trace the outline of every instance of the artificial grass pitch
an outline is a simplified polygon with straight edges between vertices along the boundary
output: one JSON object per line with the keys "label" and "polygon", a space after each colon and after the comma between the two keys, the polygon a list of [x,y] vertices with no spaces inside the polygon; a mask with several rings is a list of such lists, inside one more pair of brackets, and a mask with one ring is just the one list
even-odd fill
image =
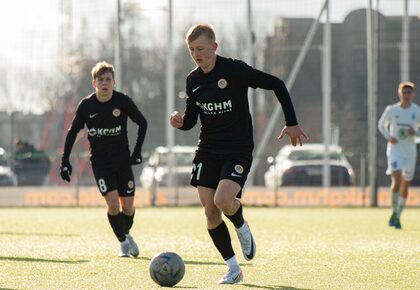
{"label": "artificial grass pitch", "polygon": [[227,220],[236,254],[244,272],[244,281],[238,285],[219,285],[215,283],[226,272],[227,268],[212,243],[205,226],[204,210],[200,207],[182,207],[178,208],[137,208],[132,234],[140,247],[139,258],[118,258],[119,245],[107,221],[105,208],[0,208],[0,288],[21,289],[154,289],[161,288],[149,277],[149,261],[159,251],[174,251],[183,258],[186,268],[184,278],[174,288],[189,289],[419,289],[420,233],[420,209],[406,209],[402,216],[402,231],[387,226],[390,209],[354,209],[244,208],[245,217],[248,221],[257,244],[257,254],[254,260],[246,262],[242,256],[239,243],[231,223]]}

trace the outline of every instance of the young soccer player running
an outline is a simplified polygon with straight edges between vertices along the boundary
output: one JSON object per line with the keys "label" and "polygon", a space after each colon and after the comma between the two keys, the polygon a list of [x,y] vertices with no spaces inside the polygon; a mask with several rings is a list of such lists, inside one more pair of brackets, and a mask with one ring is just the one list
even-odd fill
{"label": "young soccer player running", "polygon": [[197,24],[190,28],[186,36],[186,42],[191,56],[198,67],[189,74],[186,80],[186,89],[187,93],[186,108],[183,116],[175,110],[170,117],[170,123],[173,127],[183,130],[188,130],[195,126],[199,116],[201,123],[201,129],[196,155],[193,161],[193,172],[190,184],[197,187],[200,200],[206,217],[208,232],[215,246],[222,256],[228,266],[228,272],[219,280],[218,284],[235,284],[243,280],[243,275],[233,249],[228,229],[222,218],[222,213],[234,224],[241,246],[245,260],[252,260],[256,253],[256,244],[248,224],[244,219],[242,206],[239,198],[251,166],[253,146],[253,131],[247,93],[248,87],[273,90],[282,106],[285,115],[286,125],[281,132],[280,139],[286,134],[290,137],[293,145],[302,144],[302,137],[308,139],[298,124],[290,97],[287,89],[282,81],[276,77],[255,69],[240,60],[229,59],[216,54],[217,44],[213,27],[208,24]]}
{"label": "young soccer player running", "polygon": [[391,176],[392,207],[393,211],[389,221],[389,226],[401,229],[400,217],[407,199],[410,182],[413,178],[416,164],[416,150],[415,135],[419,136],[420,116],[420,107],[413,102],[415,95],[415,87],[414,83],[408,82],[399,83],[398,92],[400,102],[387,106],[378,123],[378,129],[388,142],[386,152],[388,163],[386,174]]}
{"label": "young soccer player running", "polygon": [[[79,103],[71,126],[66,137],[60,170],[61,178],[69,183],[73,167],[68,160],[78,132],[86,126],[90,148],[90,159],[93,171],[99,190],[106,201],[108,209],[107,213],[108,219],[113,231],[120,243],[120,257],[139,256],[138,246],[129,232],[133,224],[135,210],[134,205],[135,183],[131,166],[142,163],[141,153],[147,127],[147,121],[129,96],[115,90],[114,67],[106,62],[99,62],[91,70],[92,82],[95,92],[84,98]],[[128,117],[138,125],[137,139],[131,157],[127,133],[127,123]]]}

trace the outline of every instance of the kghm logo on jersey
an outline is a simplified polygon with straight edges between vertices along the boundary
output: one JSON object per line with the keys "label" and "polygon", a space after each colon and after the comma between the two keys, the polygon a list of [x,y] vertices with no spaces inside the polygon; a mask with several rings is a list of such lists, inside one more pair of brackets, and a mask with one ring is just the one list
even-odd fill
{"label": "kghm logo on jersey", "polygon": [[227,81],[225,79],[221,78],[222,79],[219,79],[218,83],[218,87],[222,89],[226,88],[227,86]]}
{"label": "kghm logo on jersey", "polygon": [[216,102],[202,103],[196,102],[196,105],[202,109],[204,114],[210,115],[214,115],[221,114],[232,111],[232,104],[231,99],[227,101],[220,102]]}
{"label": "kghm logo on jersey", "polygon": [[116,136],[120,135],[122,130],[121,125],[113,128],[92,128],[88,129],[88,132],[89,136],[94,137],[99,137],[112,136]]}
{"label": "kghm logo on jersey", "polygon": [[117,108],[113,110],[112,113],[114,117],[116,117],[120,116],[121,113],[119,109],[117,109]]}

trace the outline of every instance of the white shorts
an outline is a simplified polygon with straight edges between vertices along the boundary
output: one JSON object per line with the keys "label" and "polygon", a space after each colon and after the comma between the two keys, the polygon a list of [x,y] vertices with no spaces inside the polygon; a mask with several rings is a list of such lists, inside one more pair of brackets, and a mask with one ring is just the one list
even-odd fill
{"label": "white shorts", "polygon": [[405,180],[410,181],[413,179],[415,170],[416,162],[416,151],[406,150],[405,151],[401,150],[392,147],[387,149],[388,166],[386,172],[387,175],[391,175],[394,171],[401,171],[402,176]]}

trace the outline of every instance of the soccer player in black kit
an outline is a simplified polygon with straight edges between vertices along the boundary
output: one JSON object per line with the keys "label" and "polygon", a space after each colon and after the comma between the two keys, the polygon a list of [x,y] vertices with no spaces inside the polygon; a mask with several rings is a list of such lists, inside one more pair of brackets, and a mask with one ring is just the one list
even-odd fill
{"label": "soccer player in black kit", "polygon": [[[109,222],[113,231],[120,243],[121,250],[119,257],[139,256],[138,246],[129,232],[132,227],[135,209],[134,205],[135,185],[133,173],[131,166],[142,163],[141,151],[147,128],[147,121],[129,96],[115,90],[114,67],[106,62],[99,62],[91,69],[92,81],[95,92],[81,100],[78,106],[71,126],[66,137],[60,170],[60,174],[63,180],[70,182],[72,168],[69,160],[70,154],[78,133],[86,126],[90,148],[90,160],[97,185],[107,204],[108,209],[107,213]],[[137,141],[131,154],[130,153],[127,131],[127,123],[128,117],[138,125]]]}
{"label": "soccer player in black kit", "polygon": [[234,284],[243,281],[243,274],[232,247],[230,235],[226,225],[222,218],[222,213],[234,224],[241,246],[244,257],[248,261],[254,258],[256,251],[256,244],[248,224],[244,219],[242,206],[240,200],[241,192],[252,164],[253,138],[252,120],[250,115],[247,92],[248,87],[273,90],[282,106],[285,116],[286,124],[278,138],[282,139],[285,134],[289,136],[293,145],[302,144],[301,138],[309,139],[298,124],[288,91],[283,82],[278,78],[255,69],[240,60],[229,59],[216,54],[217,45],[213,28],[208,24],[197,24],[190,28],[186,36],[186,42],[191,56],[198,67],[189,74],[186,80],[186,90],[187,94],[186,107],[184,114],[174,111],[170,117],[170,123],[173,127],[183,130],[188,130],[195,126],[200,116],[201,128],[196,156],[193,161],[193,172],[190,184],[197,187],[200,200],[204,208],[209,235],[228,266],[228,271],[217,283],[222,284]]}

